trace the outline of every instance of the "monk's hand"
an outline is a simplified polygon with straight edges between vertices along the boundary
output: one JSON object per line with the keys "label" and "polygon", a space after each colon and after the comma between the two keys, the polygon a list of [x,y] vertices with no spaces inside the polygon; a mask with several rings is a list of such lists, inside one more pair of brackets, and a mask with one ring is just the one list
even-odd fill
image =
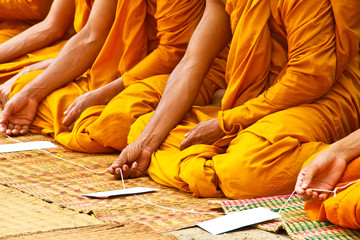
{"label": "monk's hand", "polygon": [[0,107],[3,108],[8,100],[11,90],[12,85],[22,76],[30,72],[40,70],[46,69],[54,60],[53,58],[45,60],[44,61],[33,64],[26,67],[21,71],[17,74],[1,85],[0,86]]}
{"label": "monk's hand", "polygon": [[115,179],[121,179],[121,172],[123,175],[124,179],[129,178],[133,178],[143,176],[148,168],[150,163],[151,157],[151,151],[148,150],[142,147],[141,143],[139,141],[135,141],[127,146],[125,149],[123,149],[117,160],[112,164],[108,170],[109,173],[113,174]]}
{"label": "monk's hand", "polygon": [[6,103],[0,119],[0,131],[9,135],[23,135],[27,133],[29,128],[35,117],[37,110],[38,106],[38,102],[34,99],[24,96],[21,92],[17,94]]}
{"label": "monk's hand", "polygon": [[337,156],[337,155],[330,146],[329,148],[321,152],[307,165],[301,170],[298,176],[296,185],[295,189],[298,194],[303,201],[307,201],[311,204],[317,199],[321,201],[326,200],[330,193],[312,189],[319,189],[332,191],[340,179],[342,175],[345,170],[347,164],[345,160]]}
{"label": "monk's hand", "polygon": [[3,108],[4,108],[5,105],[8,100],[11,89],[12,84],[11,80],[9,80],[4,83],[0,85],[0,107]]}
{"label": "monk's hand", "polygon": [[181,143],[180,148],[180,150],[183,150],[192,145],[201,144],[206,144],[210,145],[226,135],[220,127],[217,118],[212,119],[207,121],[201,122],[196,126],[190,130],[186,135],[185,133],[185,140]]}
{"label": "monk's hand", "polygon": [[103,94],[98,94],[98,91],[94,90],[94,91],[87,92],[75,99],[66,110],[64,113],[65,117],[62,123],[67,127],[69,131],[73,131],[72,130],[77,119],[80,117],[81,113],[89,107],[97,105],[102,105],[104,102],[104,98]]}

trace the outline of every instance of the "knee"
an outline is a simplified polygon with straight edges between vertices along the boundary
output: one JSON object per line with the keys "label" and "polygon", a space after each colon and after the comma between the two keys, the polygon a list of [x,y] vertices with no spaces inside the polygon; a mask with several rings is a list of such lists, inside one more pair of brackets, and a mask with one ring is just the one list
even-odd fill
{"label": "knee", "polygon": [[220,186],[226,197],[233,199],[240,199],[261,197],[292,193],[297,174],[301,167],[302,162],[296,159],[293,154],[299,145],[299,143],[293,139],[284,139],[284,142],[271,143],[264,138],[252,133],[248,132],[246,133],[241,133],[238,137],[233,140],[225,154],[219,155],[214,157],[216,172],[220,180]]}

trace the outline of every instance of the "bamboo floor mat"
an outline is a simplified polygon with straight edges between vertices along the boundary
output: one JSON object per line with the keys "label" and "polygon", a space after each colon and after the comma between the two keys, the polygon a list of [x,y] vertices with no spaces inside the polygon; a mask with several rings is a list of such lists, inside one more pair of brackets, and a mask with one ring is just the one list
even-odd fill
{"label": "bamboo floor mat", "polygon": [[103,225],[103,222],[95,218],[85,214],[80,214],[70,210],[61,208],[57,206],[40,200],[18,191],[18,190],[3,186],[0,185],[0,239],[12,235],[20,235],[28,233],[34,233],[59,229],[74,228]]}
{"label": "bamboo floor mat", "polygon": [[[133,222],[146,225],[158,232],[166,232],[196,225],[197,223],[222,215],[223,211],[220,205],[207,204],[209,199],[198,198],[178,190],[162,186],[154,182],[147,177],[125,180],[126,188],[135,187],[148,187],[160,189],[159,191],[135,196],[116,197],[107,199],[94,199],[81,196],[85,193],[123,189],[122,181],[114,180],[110,174],[95,174],[73,164],[58,159],[40,150],[34,150],[24,152],[4,153],[0,155],[0,185],[14,188],[35,198],[55,204],[63,208],[80,213],[93,214],[98,219],[106,223],[108,222],[121,224],[125,222]],[[46,150],[55,155],[97,171],[103,171],[117,158],[118,154],[88,154],[73,152],[54,142],[52,138],[40,135],[28,135],[14,138],[20,142],[35,141],[51,141],[59,147]],[[0,144],[15,143],[12,139],[1,135]],[[194,212],[203,212],[212,214],[200,214]]]}

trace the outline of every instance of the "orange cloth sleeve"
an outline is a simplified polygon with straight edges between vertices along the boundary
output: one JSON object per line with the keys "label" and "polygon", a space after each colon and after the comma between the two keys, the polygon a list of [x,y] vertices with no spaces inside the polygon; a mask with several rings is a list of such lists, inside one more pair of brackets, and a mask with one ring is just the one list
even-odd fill
{"label": "orange cloth sleeve", "polygon": [[144,79],[156,75],[170,73],[181,59],[184,54],[190,38],[202,16],[203,10],[204,12],[205,1],[201,0],[195,1],[157,1],[156,10],[154,17],[157,23],[157,36],[159,39],[159,45],[146,57],[134,67],[122,75],[122,79],[125,87],[129,86],[133,82],[140,79]]}
{"label": "orange cloth sleeve", "polygon": [[[231,81],[224,97],[222,109],[218,115],[219,124],[224,131],[229,134],[235,133],[251,125],[263,117],[277,111],[297,105],[311,102],[320,97],[327,92],[335,81],[335,67],[336,62],[335,47],[335,37],[333,19],[331,7],[327,1],[317,2],[279,1],[278,5],[270,7],[277,8],[271,12],[281,12],[281,16],[273,16],[276,21],[283,21],[282,24],[287,37],[288,51],[288,61],[285,67],[278,76],[273,85],[257,97],[247,101],[241,105],[237,103],[237,92],[232,89]],[[253,67],[247,67],[251,64],[239,64],[236,70],[242,74],[231,78],[240,77],[236,81],[241,83],[241,81],[250,81],[245,77],[252,76],[249,72],[260,75],[269,69],[267,65],[260,65],[266,61],[261,61]],[[243,61],[254,61],[263,57],[252,54],[253,49],[248,49]],[[245,26],[241,36],[247,36],[251,33]],[[268,29],[264,28],[258,35],[267,34]],[[255,46],[260,49],[263,46]]]}

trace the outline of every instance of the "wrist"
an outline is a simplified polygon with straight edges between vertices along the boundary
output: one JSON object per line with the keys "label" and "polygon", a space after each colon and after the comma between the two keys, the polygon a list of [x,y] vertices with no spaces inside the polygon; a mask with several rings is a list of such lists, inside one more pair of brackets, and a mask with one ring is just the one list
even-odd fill
{"label": "wrist", "polygon": [[329,150],[333,151],[333,152],[337,158],[343,159],[346,163],[349,163],[354,158],[356,154],[352,148],[348,146],[347,147],[346,141],[341,141],[336,142],[331,145],[330,144]]}
{"label": "wrist", "polygon": [[145,149],[150,152],[152,153],[156,151],[162,142],[162,141],[159,136],[157,136],[153,134],[148,134],[145,132],[144,132],[139,136],[138,140],[143,149]]}

